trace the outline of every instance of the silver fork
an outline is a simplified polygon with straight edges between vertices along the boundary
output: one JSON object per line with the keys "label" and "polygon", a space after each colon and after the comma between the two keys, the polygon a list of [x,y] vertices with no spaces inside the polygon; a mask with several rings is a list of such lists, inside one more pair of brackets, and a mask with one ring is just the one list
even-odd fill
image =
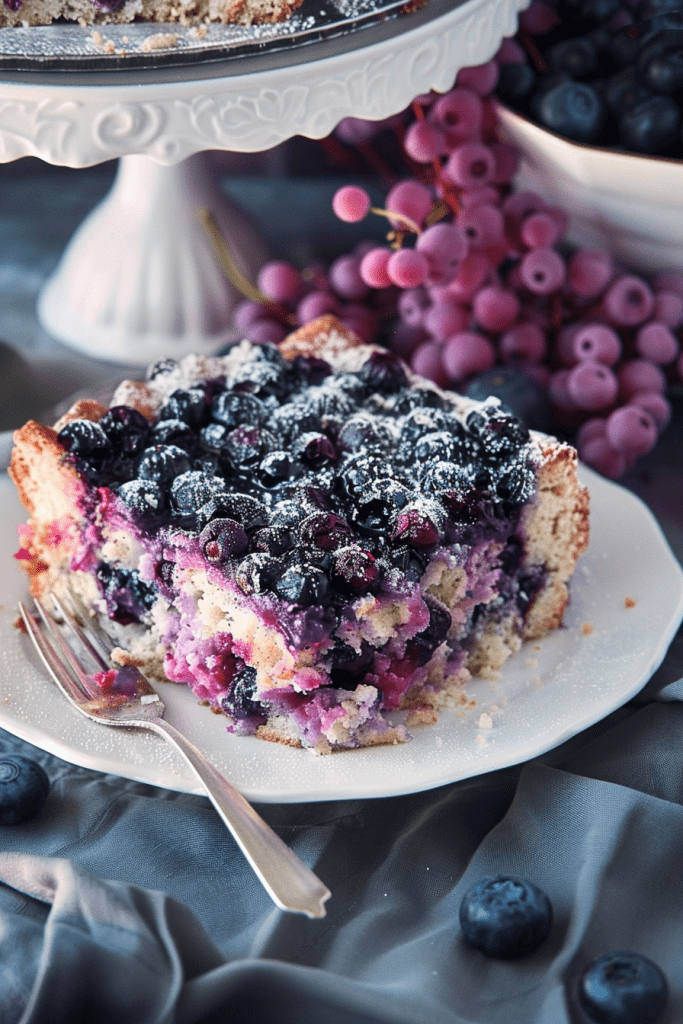
{"label": "silver fork", "polygon": [[38,599],[34,599],[40,620],[20,602],[19,609],[29,635],[50,675],[64,694],[80,712],[90,719],[106,725],[144,728],[151,730],[170,742],[183,756],[203,785],[212,803],[276,905],[282,909],[317,918],[326,916],[324,904],[331,892],[262,819],[248,802],[206,759],[199,749],[163,718],[164,704],[145,677],[133,666],[115,667],[109,658],[113,645],[105,632],[85,614],[79,613],[80,622],[53,593],[51,598],[59,615],[98,668],[88,671],[82,657],[66,639],[55,619]]}

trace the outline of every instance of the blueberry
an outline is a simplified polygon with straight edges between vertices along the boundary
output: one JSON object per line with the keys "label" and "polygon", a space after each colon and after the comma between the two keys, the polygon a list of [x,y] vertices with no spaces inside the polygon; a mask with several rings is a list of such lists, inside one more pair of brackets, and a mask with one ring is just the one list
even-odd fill
{"label": "blueberry", "polygon": [[195,432],[188,424],[178,419],[165,419],[157,422],[152,429],[152,439],[153,443],[179,446],[188,451],[192,451],[196,445],[197,439]]}
{"label": "blueberry", "polygon": [[372,668],[374,663],[374,650],[363,640],[359,651],[349,645],[337,640],[330,654],[330,668],[329,673],[331,682],[334,687],[347,690],[355,690]]}
{"label": "blueberry", "polygon": [[595,45],[591,39],[584,36],[562,40],[549,47],[545,55],[552,71],[557,72],[564,72],[574,79],[581,79],[593,76],[598,71],[598,55]]}
{"label": "blueberry", "polygon": [[164,513],[166,506],[165,493],[157,482],[150,480],[136,479],[120,484],[116,492],[125,505],[144,519],[148,519],[153,523]]}
{"label": "blueberry", "polygon": [[307,415],[314,414],[317,418],[315,429],[320,430],[325,428],[328,421],[339,419],[344,420],[356,410],[356,401],[346,392],[329,383],[325,383],[319,386],[310,387],[305,394],[299,401],[302,407],[302,411]]}
{"label": "blueberry", "polygon": [[254,358],[260,362],[272,365],[282,372],[289,371],[290,365],[288,361],[283,355],[279,347],[273,343],[265,342],[252,345]]}
{"label": "blueberry", "polygon": [[386,557],[390,566],[398,570],[400,574],[408,580],[414,582],[420,579],[424,573],[430,556],[423,550],[407,545],[394,546],[388,553]]}
{"label": "blueberry", "polygon": [[302,471],[302,465],[286,451],[274,451],[267,455],[260,463],[256,472],[257,477],[262,486],[268,489],[275,489],[284,482],[300,475]]}
{"label": "blueberry", "polygon": [[525,462],[515,461],[496,467],[496,471],[492,476],[492,484],[493,496],[512,505],[521,505],[531,497],[535,489],[536,474],[532,467]]}
{"label": "blueberry", "polygon": [[380,579],[380,567],[371,551],[352,545],[335,550],[331,560],[330,578],[333,585],[339,592],[348,596],[353,596],[368,593]]}
{"label": "blueberry", "polygon": [[450,432],[457,431],[459,427],[453,427],[450,417],[443,410],[418,407],[407,413],[400,423],[401,433],[401,443],[411,446],[420,438],[426,435],[443,431]]}
{"label": "blueberry", "polygon": [[305,518],[298,527],[302,545],[317,548],[323,550],[333,550],[348,544],[353,535],[351,528],[345,520],[335,513],[319,511]]}
{"label": "blueberry", "polygon": [[433,388],[420,386],[403,388],[387,399],[386,410],[395,416],[404,416],[416,409],[442,409],[446,407],[446,400]]}
{"label": "blueberry", "polygon": [[323,571],[310,563],[300,562],[291,565],[275,580],[274,587],[277,594],[284,600],[301,607],[307,607],[321,602],[326,596],[328,589],[328,579]]}
{"label": "blueberry", "polygon": [[306,482],[300,485],[297,489],[294,496],[295,500],[301,502],[303,508],[308,512],[319,510],[328,511],[332,509],[333,503],[329,487],[324,486],[319,482],[324,475],[323,473],[319,473],[316,478],[316,482]]}
{"label": "blueberry", "polygon": [[223,452],[237,472],[245,471],[255,466],[271,451],[276,447],[276,441],[268,431],[258,426],[251,426],[244,424],[232,430],[227,434]]}
{"label": "blueberry", "polygon": [[641,44],[641,40],[644,30],[642,26],[634,25],[628,25],[615,32],[607,46],[607,52],[613,63],[622,68],[632,64],[637,58]]}
{"label": "blueberry", "polygon": [[194,387],[189,389],[177,389],[169,397],[160,411],[159,417],[161,420],[168,419],[177,419],[187,424],[196,431],[203,425],[208,414],[208,407],[205,389],[201,387]]}
{"label": "blueberry", "polygon": [[240,523],[248,533],[268,524],[268,511],[263,502],[248,494],[234,492],[232,493],[221,493],[210,499],[200,508],[197,514],[198,525],[202,528],[214,518],[228,518]]}
{"label": "blueberry", "polygon": [[165,358],[154,362],[149,365],[146,372],[146,380],[151,381],[159,377],[168,375],[178,368],[178,363],[173,358]]}
{"label": "blueberry", "polygon": [[642,84],[653,93],[670,95],[679,92],[683,86],[683,29],[675,28],[654,33],[648,42],[641,49],[636,64],[637,73]]}
{"label": "blueberry", "polygon": [[280,501],[273,505],[270,511],[269,521],[271,526],[288,527],[296,527],[307,516],[307,510],[303,508],[299,502],[290,499]]}
{"label": "blueberry", "polygon": [[668,999],[668,987],[666,979],[658,966],[642,955],[628,952],[613,952],[594,959],[583,971],[579,983],[578,994],[581,1005],[590,1018],[598,1024],[655,1024],[663,1012]]}
{"label": "blueberry", "polygon": [[532,94],[537,82],[537,76],[533,68],[528,64],[505,64],[500,67],[498,82],[496,88],[496,95],[502,102],[514,105],[519,104]]}
{"label": "blueberry", "polygon": [[408,380],[403,362],[398,355],[390,351],[378,351],[372,353],[360,370],[359,375],[369,392],[387,395],[396,393],[408,385]]}
{"label": "blueberry", "polygon": [[441,530],[443,529],[445,517],[443,511],[436,502],[423,501],[416,504],[408,505],[400,511],[396,519],[391,535],[392,543],[406,543],[414,547],[423,548],[431,548],[438,542]]}
{"label": "blueberry", "polygon": [[480,880],[467,891],[460,906],[459,918],[463,940],[469,945],[491,957],[502,959],[514,959],[534,952],[548,936],[552,922],[552,907],[547,895],[533,883],[508,876],[498,876]]}
{"label": "blueberry", "polygon": [[285,444],[290,442],[299,435],[308,431],[318,430],[320,425],[320,418],[315,411],[297,402],[287,402],[272,412],[268,419],[268,428],[281,444]]}
{"label": "blueberry", "polygon": [[287,390],[287,381],[283,367],[279,367],[270,362],[260,361],[259,362],[246,364],[239,368],[230,378],[230,385],[236,394],[247,394],[252,395],[263,401],[272,395],[281,399],[285,397]]}
{"label": "blueberry", "polygon": [[293,549],[296,543],[295,533],[292,527],[272,525],[255,530],[250,539],[252,550],[256,552],[262,552],[272,556],[281,555]]}
{"label": "blueberry", "polygon": [[541,98],[538,105],[538,115],[542,124],[550,130],[575,141],[584,142],[592,142],[598,139],[604,123],[604,104],[595,88],[587,83],[567,81],[548,89]]}
{"label": "blueberry", "polygon": [[229,431],[225,424],[215,422],[211,422],[202,428],[199,433],[200,443],[210,451],[218,453],[222,450]]}
{"label": "blueberry", "polygon": [[146,418],[137,410],[128,406],[123,405],[110,408],[103,416],[99,425],[104,431],[112,445],[120,452],[127,455],[137,455],[146,447],[150,433],[150,426]]}
{"label": "blueberry", "polygon": [[68,451],[76,455],[86,457],[101,457],[110,448],[110,442],[105,432],[99,424],[87,419],[74,419],[63,427],[58,434],[57,440]]}
{"label": "blueberry", "polygon": [[515,454],[529,441],[529,431],[520,420],[508,413],[495,402],[469,413],[466,419],[466,427],[483,449],[483,453],[486,457],[497,459]]}
{"label": "blueberry", "polygon": [[454,458],[456,451],[456,441],[454,437],[445,431],[437,431],[423,435],[414,446],[412,458],[419,465],[434,461],[449,461]]}
{"label": "blueberry", "polygon": [[342,426],[337,438],[338,447],[343,451],[354,452],[372,448],[380,448],[388,443],[388,436],[386,432],[376,421],[363,414],[358,414],[349,418]]}
{"label": "blueberry", "polygon": [[221,563],[226,562],[233,556],[240,555],[246,551],[249,543],[246,532],[241,524],[229,518],[217,518],[210,521],[203,529],[199,537],[199,542],[205,557],[210,563]]}
{"label": "blueberry", "polygon": [[276,578],[282,567],[279,561],[265,553],[250,553],[241,559],[235,571],[235,581],[244,593],[259,595],[271,589]]}
{"label": "blueberry", "polygon": [[308,432],[301,435],[293,445],[293,452],[301,461],[304,465],[316,470],[332,464],[337,460],[337,454],[334,444],[327,435],[317,432]]}
{"label": "blueberry", "polygon": [[351,523],[355,529],[368,536],[380,536],[387,532],[397,513],[409,500],[410,492],[395,480],[381,480],[368,486],[354,498],[354,504],[350,511]]}
{"label": "blueberry", "polygon": [[605,102],[610,110],[620,115],[627,109],[639,102],[650,97],[651,93],[641,85],[636,76],[635,70],[631,65],[608,77],[601,86],[601,93]]}
{"label": "blueberry", "polygon": [[440,460],[433,463],[427,463],[419,475],[419,480],[425,492],[431,495],[440,495],[445,492],[452,496],[454,500],[465,503],[473,485],[473,478],[469,467],[465,466],[458,462]]}
{"label": "blueberry", "polygon": [[186,451],[176,445],[156,445],[146,449],[142,454],[138,463],[137,474],[140,479],[155,481],[163,488],[168,488],[176,477],[191,470],[190,460]]}
{"label": "blueberry", "polygon": [[211,412],[213,419],[232,429],[244,424],[257,425],[264,421],[265,415],[265,410],[262,402],[257,398],[249,394],[230,391],[220,391],[213,399],[211,405]]}
{"label": "blueberry", "polygon": [[656,95],[640,101],[624,111],[619,120],[619,134],[623,145],[633,152],[654,155],[666,155],[678,145],[681,120],[681,114],[678,106],[670,96]]}
{"label": "blueberry", "polygon": [[142,621],[156,601],[157,593],[155,586],[150,582],[141,579],[138,571],[120,566],[113,566],[103,562],[98,567],[96,573],[106,604],[108,617],[123,625]]}
{"label": "blueberry", "polygon": [[193,516],[212,498],[222,496],[225,492],[225,482],[195,469],[181,474],[174,479],[171,486],[171,498],[174,509],[182,516]]}
{"label": "blueberry", "polygon": [[19,824],[34,818],[42,811],[50,788],[50,781],[42,766],[22,754],[0,754],[0,824],[4,825]]}
{"label": "blueberry", "polygon": [[391,475],[391,470],[386,460],[374,454],[360,453],[349,458],[342,466],[338,477],[341,488],[344,493],[352,498],[360,494],[369,486],[382,479],[388,479]]}
{"label": "blueberry", "polygon": [[314,356],[306,356],[298,355],[291,361],[291,371],[298,380],[306,384],[313,385],[317,385],[323,382],[326,378],[332,374],[332,368],[329,363],[324,360]]}
{"label": "blueberry", "polygon": [[256,699],[257,686],[256,681],[256,671],[253,667],[247,666],[233,677],[229,692],[220,702],[224,711],[235,720],[242,721],[255,718],[263,722],[267,716],[267,711],[263,704]]}
{"label": "blueberry", "polygon": [[551,425],[551,413],[546,391],[539,384],[526,374],[510,367],[500,367],[471,378],[465,390],[467,396],[476,400],[485,401],[491,396],[499,398],[503,410],[517,417],[531,429],[547,431]]}
{"label": "blueberry", "polygon": [[406,649],[406,655],[416,655],[419,664],[424,665],[428,663],[434,652],[446,639],[452,623],[452,616],[445,606],[429,595],[425,595],[424,599],[429,611],[430,620],[428,626],[422,631],[407,642]]}

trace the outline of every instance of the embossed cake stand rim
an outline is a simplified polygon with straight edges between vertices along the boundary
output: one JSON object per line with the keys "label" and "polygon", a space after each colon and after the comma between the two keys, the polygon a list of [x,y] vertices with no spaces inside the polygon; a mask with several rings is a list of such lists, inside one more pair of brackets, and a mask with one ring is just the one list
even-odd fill
{"label": "embossed cake stand rim", "polygon": [[[454,8],[447,0],[432,0],[434,11],[428,18],[423,11],[356,33],[362,44],[333,53],[335,40],[223,64],[191,65],[172,69],[70,74],[0,71],[0,163],[32,155],[54,164],[83,168],[128,154],[145,155],[168,166],[201,151],[214,149],[252,153],[269,149],[296,135],[325,138],[345,116],[380,120],[403,110],[416,95],[433,89],[444,92],[451,88],[458,70],[491,59],[504,36],[515,34],[518,13],[529,0],[467,0]],[[307,59],[320,52],[330,54],[321,59]]]}

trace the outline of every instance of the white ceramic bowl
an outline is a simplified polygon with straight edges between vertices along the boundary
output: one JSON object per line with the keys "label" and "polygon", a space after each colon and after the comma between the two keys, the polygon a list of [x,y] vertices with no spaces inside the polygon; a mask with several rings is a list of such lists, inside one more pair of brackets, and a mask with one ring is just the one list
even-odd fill
{"label": "white ceramic bowl", "polygon": [[501,137],[517,146],[523,157],[517,184],[532,189],[562,206],[570,216],[569,238],[578,244],[606,248],[620,261],[642,271],[683,270],[683,160],[629,154],[566,140],[536,125],[517,113],[498,104],[498,113]]}

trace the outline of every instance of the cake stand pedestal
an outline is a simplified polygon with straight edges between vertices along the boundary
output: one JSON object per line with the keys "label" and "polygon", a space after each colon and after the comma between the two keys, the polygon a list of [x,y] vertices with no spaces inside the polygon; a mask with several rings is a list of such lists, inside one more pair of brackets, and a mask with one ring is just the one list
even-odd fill
{"label": "cake stand pedestal", "polygon": [[459,68],[483,63],[494,54],[502,38],[515,33],[518,13],[529,0],[430,0],[422,10],[338,38],[232,60],[187,66],[98,72],[0,71],[0,162],[33,155],[54,164],[81,168],[119,157],[121,166],[111,192],[78,230],[39,299],[39,315],[44,328],[56,338],[96,358],[143,366],[157,357],[211,350],[231,337],[231,311],[238,297],[223,277],[198,217],[198,209],[209,206],[242,269],[252,278],[266,255],[256,236],[213,181],[206,151],[260,152],[298,135],[325,138],[345,116],[380,120],[402,111],[420,92],[450,90]]}

